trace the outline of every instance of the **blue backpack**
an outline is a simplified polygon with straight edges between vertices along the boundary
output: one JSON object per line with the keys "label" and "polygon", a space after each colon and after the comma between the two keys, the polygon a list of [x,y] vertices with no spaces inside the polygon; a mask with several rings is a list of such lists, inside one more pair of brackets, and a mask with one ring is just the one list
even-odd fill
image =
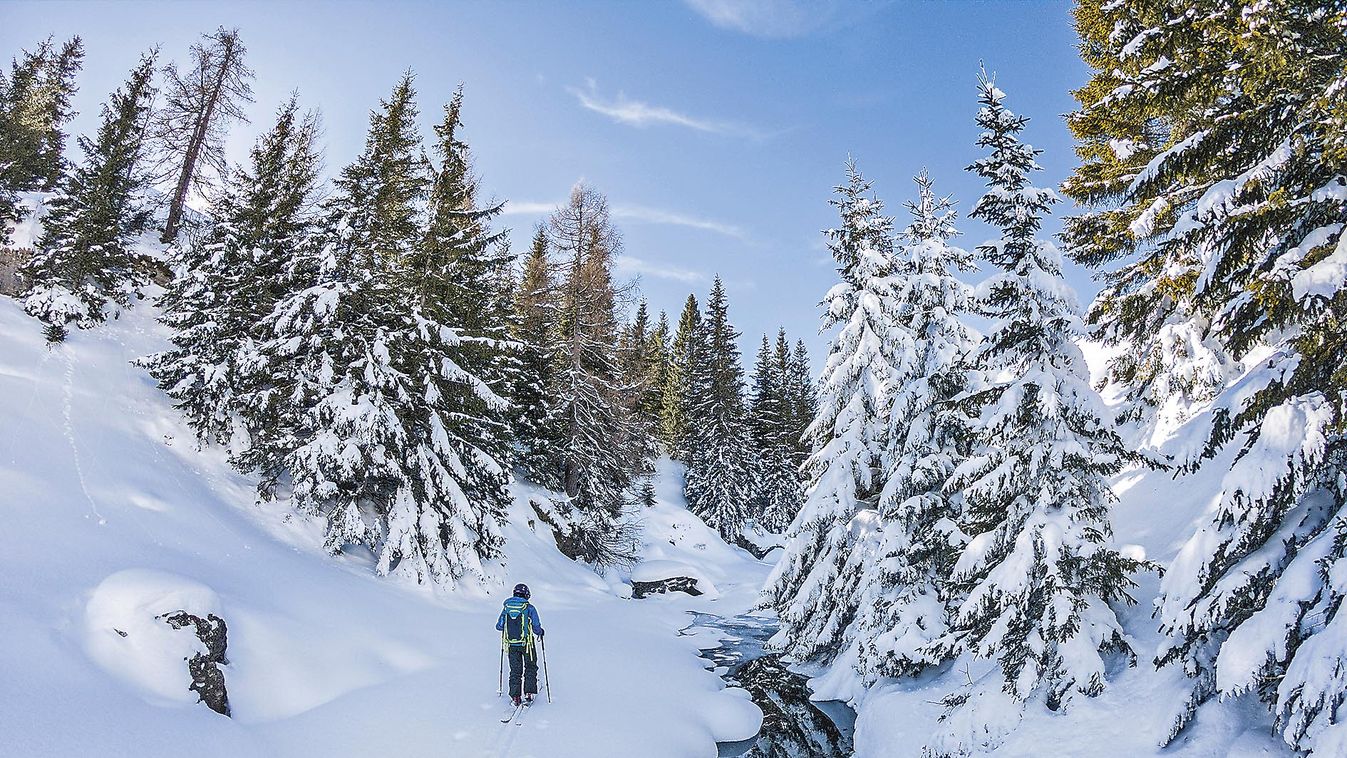
{"label": "blue backpack", "polygon": [[503,632],[503,644],[511,646],[523,646],[531,651],[533,640],[532,624],[528,611],[528,601],[518,597],[513,597],[506,601],[504,609],[505,621]]}

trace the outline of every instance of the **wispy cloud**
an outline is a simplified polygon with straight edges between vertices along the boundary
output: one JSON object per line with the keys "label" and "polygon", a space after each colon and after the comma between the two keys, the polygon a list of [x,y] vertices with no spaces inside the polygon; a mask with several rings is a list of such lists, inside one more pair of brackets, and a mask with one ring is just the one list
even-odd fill
{"label": "wispy cloud", "polygon": [[515,201],[511,200],[506,202],[501,214],[505,216],[526,215],[544,215],[549,213],[558,206],[561,202],[545,202]]}
{"label": "wispy cloud", "polygon": [[[611,217],[616,220],[643,223],[678,226],[713,232],[745,242],[751,242],[751,238],[747,231],[736,225],[712,219],[702,218],[682,213],[646,206],[630,204],[621,204],[610,207]],[[549,214],[564,202],[508,201],[502,211],[503,216],[543,216]]]}
{"label": "wispy cloud", "polygon": [[587,109],[603,115],[619,123],[640,127],[655,125],[667,125],[678,126],[703,132],[756,139],[766,139],[770,133],[742,123],[696,117],[665,107],[627,98],[621,91],[612,99],[603,98],[597,91],[597,83],[592,78],[587,80],[585,88],[567,87],[568,91]]}
{"label": "wispy cloud", "polygon": [[687,5],[715,26],[763,38],[777,39],[803,37],[816,32],[837,29],[854,23],[887,5],[887,1],[850,2],[843,0],[683,0]]}
{"label": "wispy cloud", "polygon": [[611,214],[615,219],[649,223],[681,226],[714,232],[743,241],[749,241],[749,236],[746,231],[735,225],[715,220],[695,217],[676,212],[636,205],[616,205],[611,210]]}
{"label": "wispy cloud", "polygon": [[662,264],[626,255],[620,255],[614,261],[616,269],[620,272],[633,275],[640,274],[692,284],[702,284],[708,279],[703,273],[695,271]]}

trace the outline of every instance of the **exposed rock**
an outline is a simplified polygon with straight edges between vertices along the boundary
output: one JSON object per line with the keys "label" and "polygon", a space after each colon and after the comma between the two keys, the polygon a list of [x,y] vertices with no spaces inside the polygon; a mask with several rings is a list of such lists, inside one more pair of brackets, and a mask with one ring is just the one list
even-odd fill
{"label": "exposed rock", "polygon": [[765,548],[760,547],[750,541],[742,534],[736,535],[734,544],[748,552],[756,558],[761,560],[777,546],[769,546]]}
{"label": "exposed rock", "polygon": [[182,629],[189,626],[193,627],[196,635],[207,648],[206,654],[199,653],[187,661],[192,683],[189,688],[198,694],[200,701],[216,712],[226,716],[230,715],[228,697],[221,665],[227,665],[227,627],[225,621],[215,614],[208,614],[205,619],[182,610],[159,617],[175,629]]}
{"label": "exposed rock", "polygon": [[653,581],[632,581],[632,597],[638,599],[652,595],[673,592],[682,592],[694,596],[699,596],[703,594],[698,587],[698,579],[684,576],[677,576]]}
{"label": "exposed rock", "polygon": [[741,755],[745,758],[838,758],[852,755],[853,749],[850,737],[842,733],[834,722],[812,701],[806,678],[788,670],[781,660],[780,654],[769,654],[746,662],[735,669],[727,679],[749,691],[753,701],[763,710],[763,723],[759,736],[751,749]]}
{"label": "exposed rock", "polygon": [[[25,248],[7,248],[0,240],[0,295],[16,296],[24,289],[24,283],[19,273],[19,269],[32,255],[31,249]],[[0,230],[2,236],[4,230]]]}

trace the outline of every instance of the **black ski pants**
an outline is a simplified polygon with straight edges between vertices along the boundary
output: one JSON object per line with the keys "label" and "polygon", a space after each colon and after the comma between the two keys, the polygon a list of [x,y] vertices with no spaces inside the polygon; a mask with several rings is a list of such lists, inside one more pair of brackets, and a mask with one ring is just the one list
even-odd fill
{"label": "black ski pants", "polygon": [[538,693],[537,684],[538,667],[537,658],[537,647],[530,652],[522,645],[510,645],[508,649],[509,667],[509,693],[512,698],[521,697],[521,684],[523,693],[534,694]]}

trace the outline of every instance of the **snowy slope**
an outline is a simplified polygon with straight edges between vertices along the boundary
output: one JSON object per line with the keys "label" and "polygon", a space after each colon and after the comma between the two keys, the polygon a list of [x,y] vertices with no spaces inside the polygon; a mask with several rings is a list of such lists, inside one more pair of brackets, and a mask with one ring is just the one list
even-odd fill
{"label": "snowy slope", "polygon": [[[1121,610],[1119,617],[1138,657],[1137,666],[1110,671],[1110,687],[1098,698],[1076,698],[1064,713],[1052,714],[1039,705],[1031,705],[1022,724],[994,754],[1000,758],[1052,755],[1063,758],[1126,758],[1154,756],[1169,758],[1240,758],[1293,756],[1293,752],[1271,733],[1271,718],[1265,706],[1251,696],[1204,706],[1183,734],[1166,749],[1157,747],[1170,728],[1173,711],[1188,691],[1177,666],[1157,671],[1151,661],[1161,640],[1152,611],[1159,584],[1156,574],[1139,575],[1135,606]],[[1222,473],[1229,466],[1228,453],[1194,474],[1175,479],[1169,472],[1131,471],[1118,476],[1113,485],[1120,499],[1112,515],[1116,540],[1128,552],[1167,565],[1197,525],[1204,521],[1204,511],[1218,495]],[[989,667],[966,657],[956,661],[942,676],[932,675],[919,681],[883,684],[859,697],[855,752],[858,758],[901,758],[917,756],[943,710],[937,702],[966,680],[965,670],[975,678]],[[817,686],[834,688],[815,694],[844,697],[855,693],[837,691],[838,676],[816,678]],[[1088,360],[1097,373],[1107,356],[1097,346],[1085,345]],[[1176,437],[1185,434],[1186,426],[1169,431]],[[1164,440],[1140,440],[1157,444]]]}
{"label": "snowy slope", "polygon": [[[364,556],[329,557],[316,548],[321,530],[274,505],[254,506],[252,482],[231,470],[218,450],[200,450],[151,380],[129,361],[161,348],[165,336],[146,304],[91,332],[73,332],[67,344],[51,351],[15,301],[0,296],[0,520],[6,540],[0,558],[0,755],[204,755],[603,756],[712,756],[717,740],[743,739],[755,732],[761,713],[702,666],[696,637],[678,635],[690,608],[731,615],[750,605],[769,567],[724,544],[681,504],[674,465],[663,462],[658,505],[644,513],[648,557],[695,565],[719,589],[719,597],[662,596],[634,602],[619,576],[605,579],[561,556],[526,502],[541,492],[520,485],[507,533],[505,580],[529,582],[544,624],[554,701],[528,713],[521,728],[499,724],[504,702],[496,697],[499,637],[493,629],[503,592],[449,595],[376,578]],[[153,620],[153,615],[182,608],[196,613],[217,612],[229,625],[227,681],[234,718],[224,718],[196,703],[182,659],[200,643]]]}

